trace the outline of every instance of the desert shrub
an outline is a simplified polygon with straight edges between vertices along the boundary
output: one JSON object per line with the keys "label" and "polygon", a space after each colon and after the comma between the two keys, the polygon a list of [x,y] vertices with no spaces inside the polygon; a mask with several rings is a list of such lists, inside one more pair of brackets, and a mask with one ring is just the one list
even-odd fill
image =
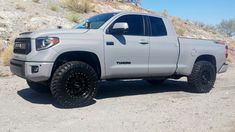
{"label": "desert shrub", "polygon": [[226,20],[222,20],[220,24],[218,25],[217,26],[217,30],[221,32],[221,33],[225,33],[226,34],[230,37],[232,37],[235,33],[235,19],[230,19]]}
{"label": "desert shrub", "polygon": [[176,29],[176,33],[180,36],[184,36],[184,35],[186,31],[186,29],[178,27]]}
{"label": "desert shrub", "polygon": [[24,6],[20,4],[17,4],[16,6],[16,10],[26,11],[24,10],[26,10]]}
{"label": "desert shrub", "polygon": [[73,22],[78,23],[80,20],[80,16],[75,12],[69,12],[67,15],[67,19]]}
{"label": "desert shrub", "polygon": [[235,63],[235,41],[234,40],[228,43],[229,45],[229,56],[228,61],[232,62],[230,63]]}
{"label": "desert shrub", "polygon": [[173,16],[174,17],[170,17],[173,25],[174,25],[176,32],[179,36],[184,36],[186,31],[187,31],[186,26],[185,28],[184,24],[180,18]]}
{"label": "desert shrub", "polygon": [[0,39],[0,56],[3,50],[3,41],[4,40]]}
{"label": "desert shrub", "polygon": [[77,12],[80,13],[87,13],[93,10],[94,6],[91,1],[92,0],[62,0],[62,4],[71,11]]}
{"label": "desert shrub", "polygon": [[58,6],[56,5],[51,5],[50,8],[52,11],[58,11]]}
{"label": "desert shrub", "polygon": [[162,12],[162,16],[167,17],[168,17],[168,12],[169,11],[165,10]]}
{"label": "desert shrub", "polygon": [[13,54],[13,47],[14,46],[10,45],[8,47],[4,49],[1,55],[1,57],[3,65],[8,66],[10,63],[10,59],[12,58]]}
{"label": "desert shrub", "polygon": [[172,23],[175,24],[177,23],[178,19],[177,17],[173,16],[171,19]]}
{"label": "desert shrub", "polygon": [[212,32],[212,33],[216,34],[216,30],[215,26],[208,24],[203,23],[203,22],[196,21],[192,22],[197,26],[208,32]]}
{"label": "desert shrub", "polygon": [[38,3],[41,1],[39,0],[32,0],[33,2]]}

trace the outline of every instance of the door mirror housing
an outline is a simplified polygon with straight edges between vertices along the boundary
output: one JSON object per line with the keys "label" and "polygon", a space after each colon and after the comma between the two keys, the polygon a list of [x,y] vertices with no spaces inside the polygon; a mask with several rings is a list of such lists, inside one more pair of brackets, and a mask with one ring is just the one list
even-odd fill
{"label": "door mirror housing", "polygon": [[112,29],[115,30],[127,30],[129,28],[128,23],[124,22],[119,22],[121,23],[115,23]]}
{"label": "door mirror housing", "polygon": [[125,22],[121,22],[119,23],[115,23],[111,29],[110,31],[109,29],[109,33],[112,34],[117,35],[121,35],[126,31],[127,31],[129,27],[128,25],[129,24]]}

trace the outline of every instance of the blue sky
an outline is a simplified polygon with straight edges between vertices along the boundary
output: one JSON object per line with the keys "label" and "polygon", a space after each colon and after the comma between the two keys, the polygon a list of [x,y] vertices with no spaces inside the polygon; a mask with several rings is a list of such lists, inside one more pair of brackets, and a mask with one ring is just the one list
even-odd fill
{"label": "blue sky", "polygon": [[145,8],[157,11],[162,11],[165,9],[168,11],[169,15],[173,16],[177,16],[182,18],[185,19],[194,20],[206,23],[207,24],[213,24],[213,25],[217,24],[223,19],[231,19],[231,18],[235,19],[235,0],[142,0],[142,6]]}

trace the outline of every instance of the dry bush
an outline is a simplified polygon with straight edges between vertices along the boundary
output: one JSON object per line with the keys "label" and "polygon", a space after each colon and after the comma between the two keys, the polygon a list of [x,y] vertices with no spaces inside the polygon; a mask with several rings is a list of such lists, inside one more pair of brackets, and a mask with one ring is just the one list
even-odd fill
{"label": "dry bush", "polygon": [[186,25],[185,27],[185,23],[183,23],[183,22],[180,18],[173,16],[174,17],[170,17],[173,25],[174,25],[176,32],[179,36],[184,36],[187,30]]}
{"label": "dry bush", "polygon": [[13,47],[15,39],[18,35],[19,34],[13,33],[9,39],[8,40],[6,44],[3,44],[2,42],[2,52],[0,58],[1,61],[3,65],[4,65],[8,66],[10,62],[11,57],[12,59],[13,53]]}
{"label": "dry bush", "polygon": [[62,4],[71,11],[72,11],[80,13],[87,13],[93,10],[95,6],[96,5],[92,4],[91,0],[61,0]]}
{"label": "dry bush", "polygon": [[225,33],[226,34],[230,37],[232,37],[234,35],[235,29],[235,19],[230,19],[226,20],[222,20],[220,24],[217,25],[218,32],[219,30],[221,33]]}
{"label": "dry bush", "polygon": [[56,5],[51,5],[50,8],[51,10],[57,12],[59,9],[60,8]]}
{"label": "dry bush", "polygon": [[231,63],[235,63],[235,41],[233,41],[229,42],[229,46],[228,44],[229,48],[229,54],[228,61]]}
{"label": "dry bush", "polygon": [[4,47],[3,46],[3,41],[0,37],[0,56],[2,52]]}
{"label": "dry bush", "polygon": [[171,20],[174,25],[177,23],[178,19],[177,17],[173,16],[172,15]]}
{"label": "dry bush", "polygon": [[67,16],[66,16],[68,20],[73,21],[71,22],[79,23],[80,21],[80,16],[75,12],[68,12]]}
{"label": "dry bush", "polygon": [[8,66],[9,66],[10,62],[11,57],[12,59],[13,53],[13,47],[14,46],[10,45],[8,47],[4,49],[1,55],[1,57],[3,65]]}
{"label": "dry bush", "polygon": [[39,0],[32,0],[33,2],[38,3],[41,1]]}
{"label": "dry bush", "polygon": [[167,17],[168,17],[168,12],[169,11],[165,10],[162,12],[162,16]]}
{"label": "dry bush", "polygon": [[229,45],[232,49],[233,48],[234,51],[235,49],[235,40],[234,40],[230,42]]}
{"label": "dry bush", "polygon": [[0,77],[6,77],[11,76],[9,74],[5,74],[0,72]]}
{"label": "dry bush", "polygon": [[184,36],[186,31],[187,30],[181,27],[176,27],[176,33],[180,36]]}
{"label": "dry bush", "polygon": [[19,10],[24,12],[25,10],[26,12],[26,8],[23,6],[25,5],[19,4],[16,5],[16,10]]}

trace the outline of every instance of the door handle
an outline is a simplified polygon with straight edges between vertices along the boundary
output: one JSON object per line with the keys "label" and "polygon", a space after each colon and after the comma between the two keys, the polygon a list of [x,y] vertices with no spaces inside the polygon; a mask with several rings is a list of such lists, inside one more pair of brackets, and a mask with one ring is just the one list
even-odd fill
{"label": "door handle", "polygon": [[140,40],[139,43],[145,45],[145,44],[149,44],[149,42],[145,40]]}
{"label": "door handle", "polygon": [[114,45],[114,42],[106,42],[106,45],[110,45],[108,46],[113,45]]}

